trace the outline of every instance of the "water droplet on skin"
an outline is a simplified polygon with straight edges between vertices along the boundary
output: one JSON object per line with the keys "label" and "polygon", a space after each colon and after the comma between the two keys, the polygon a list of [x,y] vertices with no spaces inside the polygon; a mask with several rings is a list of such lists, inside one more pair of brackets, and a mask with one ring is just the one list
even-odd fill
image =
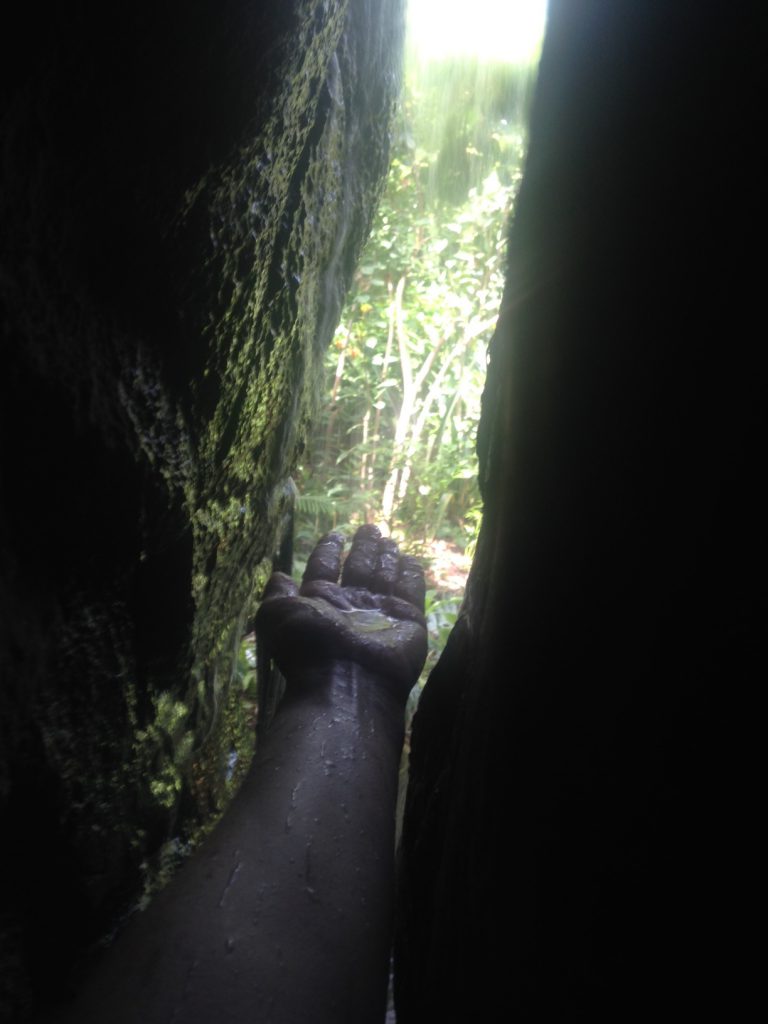
{"label": "water droplet on skin", "polygon": [[234,951],[235,947],[235,941],[230,937],[228,937],[225,945],[226,951],[229,955]]}

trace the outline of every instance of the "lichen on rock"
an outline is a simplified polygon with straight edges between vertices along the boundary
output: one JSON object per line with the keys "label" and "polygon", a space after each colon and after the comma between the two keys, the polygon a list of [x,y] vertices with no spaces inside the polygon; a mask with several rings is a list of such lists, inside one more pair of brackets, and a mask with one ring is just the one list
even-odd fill
{"label": "lichen on rock", "polygon": [[[31,903],[19,889],[3,900],[8,932],[22,930],[25,962],[46,963],[76,906],[80,930],[67,935],[67,949],[84,945],[141,891],[147,863],[176,840],[195,835],[219,812],[248,761],[254,698],[236,682],[240,647],[292,501],[291,474],[311,421],[323,350],[329,343],[385,174],[402,39],[403,0],[297,0],[276,6],[228,2],[137,4],[118,13],[84,0],[74,12],[54,12],[43,26],[22,25],[3,69],[0,294],[6,354],[0,399],[3,488],[0,606],[3,610],[0,788],[5,820],[20,840],[4,856],[5,877],[30,877]],[[31,805],[38,808],[36,828],[22,826]],[[34,971],[13,996],[37,987]],[[42,871],[54,855],[61,869]]]}

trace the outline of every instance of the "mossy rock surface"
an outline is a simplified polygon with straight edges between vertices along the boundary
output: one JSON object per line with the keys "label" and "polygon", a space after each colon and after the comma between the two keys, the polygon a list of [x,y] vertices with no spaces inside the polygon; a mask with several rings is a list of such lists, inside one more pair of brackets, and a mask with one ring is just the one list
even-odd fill
{"label": "mossy rock surface", "polygon": [[84,945],[139,897],[148,871],[208,824],[223,808],[252,750],[254,698],[238,670],[241,641],[282,532],[292,493],[290,477],[309,429],[322,363],[386,173],[390,120],[397,94],[402,36],[402,0],[303,0],[269,5],[229,2],[138,4],[112,11],[85,0],[39,24],[20,25],[3,65],[0,280],[4,356],[0,400],[2,459],[0,789],[6,833],[15,839],[4,855],[1,924],[7,931],[8,1008],[32,1003],[41,985],[63,983],[71,959],[61,953]]}

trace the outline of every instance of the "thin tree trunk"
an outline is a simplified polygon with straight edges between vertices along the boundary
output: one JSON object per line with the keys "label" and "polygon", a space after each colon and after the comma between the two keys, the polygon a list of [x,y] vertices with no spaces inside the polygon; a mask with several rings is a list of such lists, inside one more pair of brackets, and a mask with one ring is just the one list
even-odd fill
{"label": "thin tree trunk", "polygon": [[402,316],[402,305],[405,280],[404,276],[399,279],[396,287],[393,301],[394,315],[394,331],[398,346],[401,375],[403,385],[401,406],[396,424],[392,455],[390,461],[388,477],[382,497],[382,518],[389,524],[393,514],[400,473],[398,465],[405,441],[408,435],[408,427],[413,414],[415,399],[413,370]]}
{"label": "thin tree trunk", "polygon": [[[399,478],[396,494],[398,504],[402,503],[406,496],[414,459],[432,407],[438,396],[442,382],[450,366],[467,348],[472,341],[495,323],[494,318],[468,325],[462,336],[452,349],[440,366],[421,405],[418,415],[410,431],[406,431],[406,437],[410,434],[403,464],[399,469]],[[442,338],[440,345],[431,351],[416,378],[421,386],[434,361],[434,357],[444,341]],[[413,413],[412,409],[409,416],[409,423]],[[414,407],[418,391],[414,396]]]}
{"label": "thin tree trunk", "polygon": [[325,434],[322,464],[327,466],[329,461],[331,441],[333,430],[339,409],[338,400],[338,393],[343,374],[345,362],[345,350],[343,347],[339,352],[334,380],[330,398],[331,409],[329,416]]}
{"label": "thin tree trunk", "polygon": [[[390,299],[388,317],[388,331],[384,359],[382,364],[380,381],[383,382],[386,378],[387,371],[395,334],[395,315],[392,282],[388,278],[387,283],[388,294]],[[380,439],[381,417],[381,408],[377,406],[375,414],[372,440],[373,442],[370,463],[370,478],[373,483]]]}

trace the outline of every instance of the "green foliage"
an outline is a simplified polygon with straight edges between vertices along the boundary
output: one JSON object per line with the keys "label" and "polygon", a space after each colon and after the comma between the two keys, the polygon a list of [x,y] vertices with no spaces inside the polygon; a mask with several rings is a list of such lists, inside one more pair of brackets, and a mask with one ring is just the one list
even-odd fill
{"label": "green foliage", "polygon": [[409,69],[387,186],[326,363],[327,395],[307,461],[298,473],[297,553],[308,550],[320,533],[339,524],[384,521],[394,534],[414,546],[428,545],[436,536],[449,539],[463,549],[472,542],[480,517],[475,448],[488,345],[498,313],[503,283],[506,226],[521,173],[524,139],[523,83],[515,69],[454,62]]}
{"label": "green foliage", "polygon": [[255,637],[251,633],[240,642],[236,662],[233,669],[233,682],[237,682],[242,691],[255,697],[257,681],[255,641]]}
{"label": "green foliage", "polygon": [[425,681],[429,673],[436,663],[445,646],[448,636],[457,619],[461,604],[461,597],[457,595],[442,596],[438,591],[431,589],[426,592],[425,603],[425,612],[428,630],[428,655],[421,677]]}

